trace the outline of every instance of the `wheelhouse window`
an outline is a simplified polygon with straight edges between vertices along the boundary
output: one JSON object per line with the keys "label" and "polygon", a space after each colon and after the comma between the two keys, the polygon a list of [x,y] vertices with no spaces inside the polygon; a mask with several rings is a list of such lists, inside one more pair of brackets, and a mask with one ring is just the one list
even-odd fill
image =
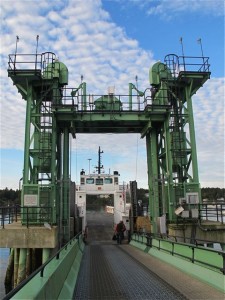
{"label": "wheelhouse window", "polygon": [[86,184],[94,184],[94,178],[87,178],[86,180]]}
{"label": "wheelhouse window", "polygon": [[81,182],[80,180],[81,185],[84,185],[85,183],[85,178],[83,177],[81,177]]}
{"label": "wheelhouse window", "polygon": [[103,178],[96,178],[96,185],[103,185]]}
{"label": "wheelhouse window", "polygon": [[113,180],[112,178],[105,178],[104,183],[107,184],[112,184]]}

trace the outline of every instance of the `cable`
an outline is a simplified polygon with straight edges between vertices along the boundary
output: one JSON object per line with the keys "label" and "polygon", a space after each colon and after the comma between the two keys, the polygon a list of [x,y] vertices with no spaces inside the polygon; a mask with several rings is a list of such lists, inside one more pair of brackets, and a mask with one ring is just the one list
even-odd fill
{"label": "cable", "polygon": [[138,142],[138,133],[137,135],[136,148],[136,164],[135,177],[136,182],[137,180],[137,169],[138,155],[138,145],[139,147]]}

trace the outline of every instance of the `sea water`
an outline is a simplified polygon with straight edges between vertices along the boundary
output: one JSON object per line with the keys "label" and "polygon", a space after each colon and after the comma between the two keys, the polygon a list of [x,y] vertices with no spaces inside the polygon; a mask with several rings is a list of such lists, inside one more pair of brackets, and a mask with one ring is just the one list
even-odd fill
{"label": "sea water", "polygon": [[10,249],[6,248],[0,248],[0,299],[2,299],[5,295],[5,288],[4,283],[6,271],[8,264],[8,260],[10,252]]}
{"label": "sea water", "polygon": [[[10,249],[8,248],[0,248],[0,299],[2,299],[5,295],[5,286],[4,284],[6,271],[7,269],[10,252]],[[6,218],[5,221],[6,225],[9,221],[8,218]],[[0,230],[4,230],[1,226],[0,229]],[[1,220],[1,216],[0,214],[0,218]]]}

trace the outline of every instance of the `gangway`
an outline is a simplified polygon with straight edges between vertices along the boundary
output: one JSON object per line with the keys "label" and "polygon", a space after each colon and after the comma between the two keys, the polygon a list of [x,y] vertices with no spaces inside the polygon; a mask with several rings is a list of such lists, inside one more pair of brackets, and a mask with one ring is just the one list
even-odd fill
{"label": "gangway", "polygon": [[[177,255],[182,246],[183,253],[192,253],[193,246],[171,242],[171,250],[174,246],[174,252],[169,254],[169,248],[164,245],[159,239],[152,238],[152,246],[145,235],[134,235],[129,245],[126,240],[119,246],[111,239],[113,230],[112,228],[113,216],[103,213],[93,211],[86,214],[89,222],[89,232],[86,243],[82,245],[82,240],[78,237],[73,240],[66,246],[52,259],[43,266],[32,276],[6,296],[3,300],[14,299],[27,299],[28,294],[30,299],[100,299],[172,299],[218,299],[224,299],[224,259],[222,252],[210,250],[206,248],[196,249],[195,259],[203,257],[203,251],[208,252],[208,257],[212,264],[211,268],[206,264],[188,260],[184,257]],[[180,270],[188,267],[190,272],[184,272]],[[176,266],[171,264],[171,260],[176,260]],[[165,258],[166,253],[169,255],[166,263]],[[159,259],[160,255],[164,256],[164,260]],[[216,255],[219,259],[215,260]]]}

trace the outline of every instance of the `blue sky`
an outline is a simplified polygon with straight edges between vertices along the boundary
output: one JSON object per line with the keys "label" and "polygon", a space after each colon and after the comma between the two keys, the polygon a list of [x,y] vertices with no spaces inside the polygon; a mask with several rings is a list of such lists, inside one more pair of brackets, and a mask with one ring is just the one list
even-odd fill
{"label": "blue sky", "polygon": [[[39,35],[39,52],[52,51],[66,64],[69,70],[69,87],[75,87],[79,84],[81,73],[87,83],[88,93],[104,94],[110,85],[115,85],[117,94],[127,93],[129,81],[134,83],[137,74],[139,87],[144,89],[149,86],[148,77],[149,68],[157,60],[163,61],[165,55],[172,53],[182,55],[180,37],[183,38],[184,54],[188,56],[201,56],[200,46],[197,42],[198,37],[202,39],[203,51],[205,56],[209,56],[211,67],[211,78],[198,92],[193,98],[194,113],[200,182],[203,187],[224,187],[224,49],[224,0],[192,1],[188,0],[158,1],[145,0],[139,1],[72,0],[62,1],[33,0],[28,1],[16,0],[2,0],[0,4],[1,32],[0,50],[1,62],[1,188],[18,188],[19,180],[22,176],[25,111],[25,101],[21,99],[7,74],[8,54],[15,52],[16,35],[20,37],[18,45],[18,53],[35,53],[36,41],[36,35]],[[97,153],[99,145],[104,150],[103,161],[106,172],[116,170],[120,172],[122,181],[137,180],[139,187],[147,187],[146,155],[145,140],[141,140],[139,135],[122,136],[118,135],[79,135],[76,140],[71,140],[71,174],[72,180],[79,181],[79,173],[82,167],[88,172],[90,157],[92,171],[97,163]]]}

